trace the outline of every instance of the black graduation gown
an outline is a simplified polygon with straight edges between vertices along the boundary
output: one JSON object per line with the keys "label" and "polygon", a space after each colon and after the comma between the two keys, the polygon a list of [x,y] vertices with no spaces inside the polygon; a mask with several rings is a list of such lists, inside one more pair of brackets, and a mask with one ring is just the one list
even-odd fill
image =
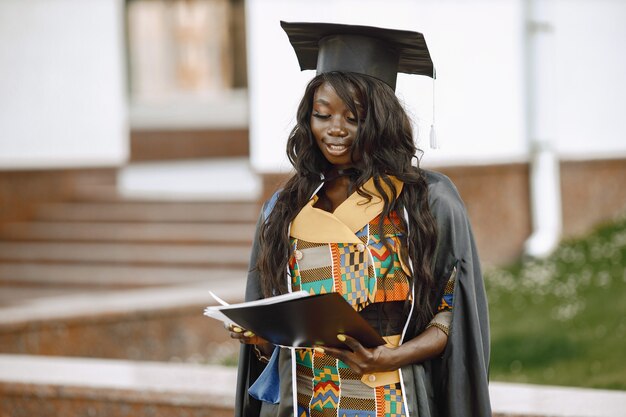
{"label": "black graduation gown", "polygon": [[[438,289],[441,296],[448,278],[456,266],[456,277],[452,323],[447,345],[441,357],[404,367],[401,370],[408,407],[408,415],[412,417],[464,417],[491,417],[491,411],[488,387],[488,371],[490,354],[488,308],[477,251],[464,205],[456,189],[450,180],[442,174],[424,170],[428,186],[428,194],[430,210],[436,221],[438,230],[438,242],[433,276],[439,281]],[[256,417],[268,415],[291,416],[292,402],[290,355],[289,350],[282,348],[279,363],[281,381],[289,381],[280,385],[281,405],[263,404],[248,395],[248,389],[265,367],[256,358],[250,346],[242,345],[239,361],[235,411],[236,417]],[[257,270],[251,269],[248,278],[245,298],[247,302],[263,297]],[[255,265],[258,252],[258,235],[259,227],[264,218],[263,212],[259,219],[253,246],[250,265]],[[410,325],[405,340],[409,340],[416,336],[415,326]]]}

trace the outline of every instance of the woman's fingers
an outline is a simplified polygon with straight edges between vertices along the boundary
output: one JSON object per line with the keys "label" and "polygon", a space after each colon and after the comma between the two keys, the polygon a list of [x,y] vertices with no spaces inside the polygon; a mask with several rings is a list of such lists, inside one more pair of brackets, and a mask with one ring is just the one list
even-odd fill
{"label": "woman's fingers", "polygon": [[252,332],[243,330],[239,332],[233,331],[230,332],[230,337],[237,340],[241,343],[248,344],[256,344],[256,345],[268,343],[265,339],[256,335]]}
{"label": "woman's fingers", "polygon": [[356,355],[351,351],[347,349],[343,349],[328,347],[323,348],[324,353],[328,355],[336,358],[340,360],[350,367],[352,370],[358,374],[361,374],[361,371],[358,365],[358,361],[354,359]]}
{"label": "woman's fingers", "polygon": [[350,367],[353,371],[359,375],[366,373],[376,372],[389,370],[394,368],[387,363],[386,356],[382,354],[386,347],[370,348],[364,347],[358,340],[346,335],[338,335],[338,340],[344,343],[350,349],[346,349],[327,347],[323,348],[325,353],[340,360]]}
{"label": "woman's fingers", "polygon": [[254,333],[246,330],[232,323],[228,324],[223,325],[230,333],[230,337],[238,340],[242,343],[255,343],[250,340],[254,337]]}
{"label": "woman's fingers", "polygon": [[369,362],[371,359],[372,355],[369,350],[364,347],[355,339],[347,335],[339,334],[336,338],[350,349],[345,349],[329,347],[323,347],[325,353],[340,360],[350,367],[353,371],[359,375],[363,374],[365,369],[369,366]]}
{"label": "woman's fingers", "polygon": [[355,353],[361,355],[366,355],[370,352],[357,340],[347,335],[340,334],[337,335],[337,339],[345,344]]}
{"label": "woman's fingers", "polygon": [[267,341],[257,336],[251,331],[245,329],[232,323],[229,324],[224,324],[224,326],[230,333],[230,337],[238,340],[242,343],[253,344],[263,343]]}
{"label": "woman's fingers", "polygon": [[329,347],[324,347],[322,348],[315,348],[316,351],[320,353],[332,356],[343,361],[347,363],[348,357],[348,353],[353,353],[347,350]]}
{"label": "woman's fingers", "polygon": [[242,333],[246,330],[242,328],[233,323],[224,323],[224,328],[231,332]]}
{"label": "woman's fingers", "polygon": [[232,331],[230,333],[230,337],[234,339],[243,340],[245,337],[244,338],[243,334]]}

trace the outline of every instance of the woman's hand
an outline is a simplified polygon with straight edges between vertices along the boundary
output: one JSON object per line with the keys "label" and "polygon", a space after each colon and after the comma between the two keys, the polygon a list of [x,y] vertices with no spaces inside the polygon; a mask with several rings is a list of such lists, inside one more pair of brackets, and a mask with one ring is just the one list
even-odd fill
{"label": "woman's hand", "polygon": [[252,332],[235,325],[231,324],[232,325],[225,325],[225,329],[229,330],[231,338],[239,340],[240,343],[249,344],[253,344],[260,345],[269,343],[264,339],[256,335]]}
{"label": "woman's hand", "polygon": [[231,324],[232,325],[225,325],[225,328],[230,331],[230,336],[231,338],[239,340],[239,343],[256,345],[262,355],[267,356],[271,355],[274,348],[274,345],[262,338],[256,335],[252,332],[235,325]]}
{"label": "woman's hand", "polygon": [[386,371],[391,371],[399,368],[395,363],[395,348],[384,346],[380,346],[373,348],[366,348],[355,339],[346,335],[337,335],[338,339],[342,342],[346,344],[349,349],[344,349],[328,347],[318,348],[316,349],[323,349],[325,353],[342,361],[346,364],[356,373],[360,376],[364,374]]}
{"label": "woman's hand", "polygon": [[430,327],[416,337],[397,347],[380,346],[373,348],[366,348],[355,339],[346,335],[337,335],[338,339],[344,343],[349,349],[332,348],[330,347],[316,348],[319,352],[320,348],[327,354],[343,361],[358,375],[395,370],[409,364],[419,363],[442,354],[446,346],[448,337],[442,330],[436,327]]}

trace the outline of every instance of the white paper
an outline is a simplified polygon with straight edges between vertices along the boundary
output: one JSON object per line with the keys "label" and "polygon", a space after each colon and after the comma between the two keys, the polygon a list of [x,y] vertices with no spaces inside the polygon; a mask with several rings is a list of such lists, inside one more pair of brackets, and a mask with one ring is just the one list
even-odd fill
{"label": "white paper", "polygon": [[230,304],[228,303],[219,297],[213,292],[209,290],[209,293],[220,305],[225,306]]}
{"label": "white paper", "polygon": [[265,298],[253,301],[234,304],[220,306],[216,306],[221,310],[229,309],[231,308],[250,307],[264,305],[269,305],[273,304],[301,298],[308,297],[309,293],[306,291],[298,291],[296,292],[289,293],[281,295]]}
{"label": "white paper", "polygon": [[210,306],[206,308],[205,307],[204,314],[205,316],[218,320],[222,322],[227,326],[235,325],[239,327],[242,327],[235,323],[230,319],[226,316],[219,310],[219,306]]}
{"label": "white paper", "polygon": [[221,321],[227,326],[234,325],[240,326],[235,323],[220,311],[232,308],[249,307],[263,305],[268,305],[295,299],[303,298],[309,296],[309,293],[305,291],[299,291],[253,301],[234,304],[229,304],[215,294],[211,291],[209,291],[210,295],[221,305],[215,306],[209,306],[205,308],[204,313],[205,316]]}

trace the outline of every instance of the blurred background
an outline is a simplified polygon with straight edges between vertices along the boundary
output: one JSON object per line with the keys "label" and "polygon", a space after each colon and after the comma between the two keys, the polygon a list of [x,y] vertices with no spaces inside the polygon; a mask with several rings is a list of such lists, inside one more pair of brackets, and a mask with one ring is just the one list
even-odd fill
{"label": "blurred background", "polygon": [[[200,315],[210,302],[209,289],[231,302],[242,300],[252,235],[261,203],[291,174],[284,148],[300,97],[314,72],[301,70],[279,21],[317,21],[378,26],[424,32],[437,72],[437,79],[400,74],[397,93],[413,120],[416,142],[423,151],[421,166],[443,172],[454,181],[467,206],[486,275],[492,322],[492,380],[520,383],[610,389],[624,405],[626,333],[626,61],[626,2],[619,0],[359,0],[27,0],[0,0],[0,415],[231,415],[237,347],[218,324]],[[508,408],[510,391],[494,392],[494,408],[502,415],[522,411]],[[440,149],[428,147],[429,128],[435,122]]]}

